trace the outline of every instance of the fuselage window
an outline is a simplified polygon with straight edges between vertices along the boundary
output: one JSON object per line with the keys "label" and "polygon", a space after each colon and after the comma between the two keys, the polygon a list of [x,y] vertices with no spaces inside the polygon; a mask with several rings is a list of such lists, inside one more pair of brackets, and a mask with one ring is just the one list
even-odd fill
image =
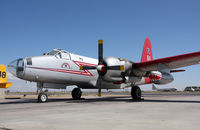
{"label": "fuselage window", "polygon": [[30,58],[25,59],[27,60],[27,65],[32,65],[32,59]]}
{"label": "fuselage window", "polygon": [[62,58],[65,59],[70,60],[70,55],[67,53],[63,53],[65,52],[61,53],[62,54]]}

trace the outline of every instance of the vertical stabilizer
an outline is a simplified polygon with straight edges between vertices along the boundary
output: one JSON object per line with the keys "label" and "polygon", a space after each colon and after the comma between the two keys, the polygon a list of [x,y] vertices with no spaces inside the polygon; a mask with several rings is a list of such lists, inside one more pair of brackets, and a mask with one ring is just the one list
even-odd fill
{"label": "vertical stabilizer", "polygon": [[5,65],[0,65],[0,88],[7,88],[11,86],[12,84],[13,83],[8,83],[7,80],[7,74]]}
{"label": "vertical stabilizer", "polygon": [[142,54],[141,62],[143,62],[153,60],[153,56],[152,51],[151,43],[148,37],[145,39],[144,46]]}

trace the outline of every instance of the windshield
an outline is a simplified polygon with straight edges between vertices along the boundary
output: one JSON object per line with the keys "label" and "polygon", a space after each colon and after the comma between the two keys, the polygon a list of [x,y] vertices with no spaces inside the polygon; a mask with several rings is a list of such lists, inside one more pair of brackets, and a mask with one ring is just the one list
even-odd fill
{"label": "windshield", "polygon": [[60,51],[54,50],[50,51],[52,52],[47,53],[47,55],[54,55],[58,53]]}

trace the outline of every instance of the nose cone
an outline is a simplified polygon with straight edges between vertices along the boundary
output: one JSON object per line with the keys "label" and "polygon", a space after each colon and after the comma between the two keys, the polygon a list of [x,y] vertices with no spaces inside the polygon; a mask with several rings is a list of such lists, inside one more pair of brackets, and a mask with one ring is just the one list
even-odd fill
{"label": "nose cone", "polygon": [[10,62],[7,67],[10,73],[12,73],[15,77],[16,75],[17,61],[19,60],[15,60],[11,62]]}
{"label": "nose cone", "polygon": [[21,78],[22,78],[22,77],[24,73],[24,61],[21,57],[20,59],[15,60],[9,63],[7,67],[10,73],[11,73],[15,76]]}

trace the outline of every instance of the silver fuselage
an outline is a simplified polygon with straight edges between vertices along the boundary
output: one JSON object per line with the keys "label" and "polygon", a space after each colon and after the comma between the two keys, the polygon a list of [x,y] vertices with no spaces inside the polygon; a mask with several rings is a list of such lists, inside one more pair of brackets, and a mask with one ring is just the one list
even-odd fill
{"label": "silver fuselage", "polygon": [[[29,81],[44,83],[49,84],[44,87],[48,88],[52,88],[56,89],[59,88],[63,88],[66,86],[72,85],[76,85],[81,88],[84,88],[97,89],[96,85],[97,83],[98,76],[98,72],[95,70],[80,70],[80,66],[93,66],[98,64],[98,60],[91,58],[78,55],[66,52],[67,51],[57,51],[59,52],[54,55],[49,55],[30,57],[22,58],[14,61],[9,64],[8,67],[9,70],[12,74],[21,79]],[[137,78],[131,82],[127,83],[116,84],[112,82],[103,81],[102,84],[102,89],[118,89],[133,86],[131,85],[136,85],[145,84],[145,78],[143,77],[138,80],[138,78]]]}

